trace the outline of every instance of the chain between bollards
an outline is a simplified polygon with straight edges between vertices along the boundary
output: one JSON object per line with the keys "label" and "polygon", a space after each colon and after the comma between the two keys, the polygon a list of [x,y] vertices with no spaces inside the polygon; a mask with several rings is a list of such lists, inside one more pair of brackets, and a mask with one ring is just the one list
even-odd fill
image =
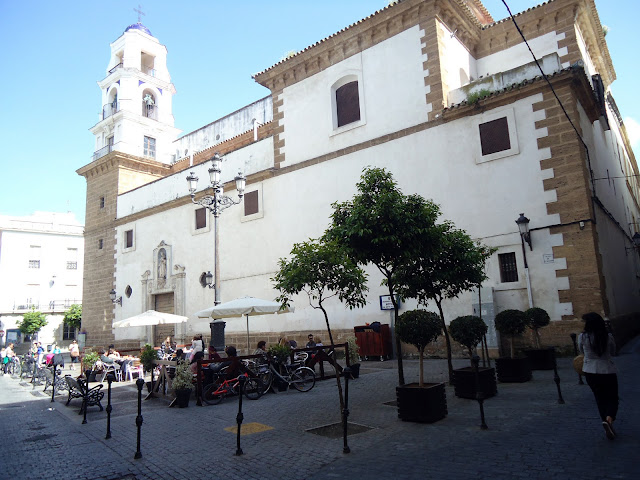
{"label": "chain between bollards", "polygon": [[142,397],[142,389],[145,383],[144,378],[139,378],[136,380],[136,384],[138,391],[138,414],[136,418],[137,434],[137,450],[134,456],[134,459],[139,459],[143,456],[140,449],[141,439],[141,427],[143,423],[143,418],[141,413]]}
{"label": "chain between bollards", "polygon": [[346,367],[343,371],[344,376],[345,380],[345,391],[343,415],[343,438],[344,440],[343,453],[350,453],[350,449],[347,442],[348,430],[348,418],[349,414],[348,403],[349,383],[349,379],[352,374],[350,367]]}
{"label": "chain between bollards", "polygon": [[236,418],[237,424],[237,447],[235,455],[238,456],[242,455],[243,453],[240,442],[241,432],[241,425],[243,421],[242,404],[242,399],[245,383],[247,378],[245,375],[241,375],[238,379],[239,383],[239,400],[238,413]]}
{"label": "chain between bollards", "polygon": [[489,428],[488,427],[485,421],[484,409],[483,404],[485,396],[484,392],[482,391],[480,379],[479,374],[479,355],[473,355],[472,359],[472,363],[475,376],[476,395],[476,399],[479,405],[481,418],[481,424],[480,428],[484,430]]}
{"label": "chain between bollards", "polygon": [[106,434],[105,439],[111,439],[110,420],[112,410],[111,399],[111,393],[112,383],[115,379],[114,375],[110,372],[107,376],[108,388],[108,398],[106,410],[107,414],[107,430]]}
{"label": "chain between bollards", "polygon": [[[571,333],[570,336],[572,340],[574,349],[574,356],[578,356],[578,350],[576,341],[576,337],[577,337],[576,333]],[[582,376],[579,372],[578,375],[579,379],[578,384],[580,385],[584,385],[583,378],[582,380]]]}
{"label": "chain between bollards", "polygon": [[556,383],[558,394],[558,403],[560,404],[564,404],[565,402],[562,396],[560,385],[560,378],[558,374],[557,368],[556,353],[555,347],[551,347],[553,348],[553,352],[554,374],[554,382]]}

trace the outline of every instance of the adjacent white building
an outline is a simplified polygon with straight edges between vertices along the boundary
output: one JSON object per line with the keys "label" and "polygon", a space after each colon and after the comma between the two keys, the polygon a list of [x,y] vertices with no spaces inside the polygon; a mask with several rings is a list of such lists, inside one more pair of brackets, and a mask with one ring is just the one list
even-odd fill
{"label": "adjacent white building", "polygon": [[26,340],[16,325],[22,320],[22,314],[34,309],[46,315],[48,324],[38,333],[38,338],[46,347],[54,344],[65,345],[76,336],[76,332],[62,323],[65,311],[73,304],[82,304],[83,264],[83,225],[77,221],[73,213],[36,212],[32,215],[20,217],[0,215],[0,310],[0,329],[2,333],[0,341],[4,345],[10,342],[20,344]]}

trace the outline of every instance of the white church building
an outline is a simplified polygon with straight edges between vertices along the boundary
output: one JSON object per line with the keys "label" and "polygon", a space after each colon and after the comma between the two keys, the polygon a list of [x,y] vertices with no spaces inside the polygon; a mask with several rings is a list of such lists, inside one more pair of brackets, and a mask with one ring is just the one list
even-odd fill
{"label": "white church building", "polygon": [[[622,119],[609,89],[616,76],[593,0],[552,0],[515,16],[549,82],[548,84],[510,19],[495,22],[479,0],[436,2],[404,0],[388,6],[253,76],[266,89],[264,98],[181,137],[172,114],[173,85],[166,65],[167,50],[143,24],[132,24],[112,45],[105,78],[99,81],[103,114],[91,129],[96,141],[92,161],[77,171],[87,179],[83,320],[88,345],[135,344],[173,334],[179,343],[189,342],[196,332],[208,336],[210,319],[198,319],[194,313],[214,305],[214,290],[206,287],[204,275],[219,267],[221,302],[247,295],[271,300],[277,296],[271,281],[281,257],[287,257],[294,243],[321,236],[329,224],[332,202],[350,200],[365,166],[383,167],[390,171],[405,194],[417,193],[440,204],[444,218],[496,251],[488,262],[482,310],[497,312],[510,308],[543,307],[553,320],[542,336],[549,344],[568,345],[570,332],[581,331],[580,315],[594,310],[627,327],[640,309],[640,257],[633,241],[640,219],[639,172]],[[249,321],[252,339],[273,342],[283,335],[302,340],[311,331],[323,337],[324,319],[302,296],[295,298],[295,313],[254,317]],[[192,204],[186,178],[192,171],[200,180],[195,198],[205,196],[213,153],[222,155],[221,176],[225,195],[237,200],[234,178],[240,171],[247,177],[243,202],[224,211],[218,219],[219,266],[214,264],[214,219],[203,207]],[[368,268],[368,304],[362,309],[348,310],[336,300],[328,310],[339,339],[352,334],[354,326],[377,321],[390,324],[390,312],[381,309],[380,296],[387,293],[375,268]],[[189,320],[181,325],[113,329],[113,323],[151,309],[187,316]],[[446,321],[474,312],[478,298],[469,292],[445,304]],[[245,321],[226,321],[227,344],[244,345]],[[529,220],[530,244],[523,242],[515,221],[523,213]],[[406,301],[401,310],[416,308],[415,302]]]}

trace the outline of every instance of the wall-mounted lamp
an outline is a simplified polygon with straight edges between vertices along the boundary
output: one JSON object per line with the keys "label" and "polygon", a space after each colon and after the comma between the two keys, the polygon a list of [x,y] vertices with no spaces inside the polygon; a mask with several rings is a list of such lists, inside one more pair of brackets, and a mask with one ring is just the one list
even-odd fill
{"label": "wall-mounted lamp", "polygon": [[121,307],[122,305],[122,296],[118,297],[117,298],[116,292],[113,288],[110,292],[110,298],[113,304],[119,304]]}
{"label": "wall-mounted lamp", "polygon": [[640,233],[636,232],[631,239],[633,243],[633,247],[625,247],[625,250],[639,250],[640,248]]}
{"label": "wall-mounted lamp", "polygon": [[532,251],[532,242],[530,233],[529,228],[529,224],[530,220],[524,216],[524,213],[520,213],[520,217],[515,221],[518,226],[522,240],[528,244]]}
{"label": "wall-mounted lamp", "polygon": [[201,282],[203,288],[207,287],[211,289],[215,289],[215,284],[213,278],[213,274],[209,271],[205,272],[207,273],[203,272],[201,276],[202,281]]}

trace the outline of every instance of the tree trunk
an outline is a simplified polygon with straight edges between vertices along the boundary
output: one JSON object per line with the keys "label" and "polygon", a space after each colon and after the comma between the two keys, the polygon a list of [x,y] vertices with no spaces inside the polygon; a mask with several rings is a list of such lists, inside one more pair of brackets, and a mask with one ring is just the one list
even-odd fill
{"label": "tree trunk", "polygon": [[423,359],[425,347],[423,347],[419,349],[419,386],[422,387],[424,386],[424,380],[423,363]]}
{"label": "tree trunk", "polygon": [[535,328],[534,330],[533,328],[535,342],[537,350],[538,349],[540,349],[540,340],[539,333],[537,328]]}
{"label": "tree trunk", "polygon": [[514,339],[512,335],[510,338],[510,354],[511,358],[514,358]]}
{"label": "tree trunk", "polygon": [[[335,365],[332,364],[335,373],[337,385],[339,396],[340,409],[341,419],[344,414],[344,404],[343,393],[339,374],[337,370]],[[324,315],[331,346],[331,351],[335,353],[335,346],[329,322],[327,313],[323,306],[320,303],[320,307]]]}
{"label": "tree trunk", "polygon": [[441,320],[443,330],[445,338],[447,350],[447,357],[449,377],[449,383],[452,384],[453,382],[453,371],[452,360],[451,343],[448,331],[446,325],[444,317],[441,303],[441,299],[435,299],[438,309]]}

